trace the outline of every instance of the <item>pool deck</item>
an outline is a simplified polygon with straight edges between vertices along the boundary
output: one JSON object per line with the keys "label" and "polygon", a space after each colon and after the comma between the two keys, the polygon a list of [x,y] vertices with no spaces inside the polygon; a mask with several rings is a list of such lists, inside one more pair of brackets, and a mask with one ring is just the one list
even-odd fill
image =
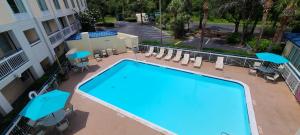
{"label": "pool deck", "polygon": [[163,134],[137,121],[118,113],[75,92],[76,85],[101,71],[122,59],[128,58],[142,60],[149,62],[193,71],[236,80],[242,81],[250,87],[257,124],[260,135],[294,135],[300,127],[300,106],[283,80],[276,83],[267,82],[263,77],[259,77],[248,74],[248,69],[239,67],[225,65],[223,71],[215,70],[215,66],[214,63],[207,62],[203,62],[201,69],[193,68],[192,62],[187,66],[183,66],[179,63],[171,61],[160,60],[153,57],[147,58],[142,54],[125,53],[125,54],[116,55],[105,58],[100,62],[96,62],[95,60],[90,60],[89,70],[87,71],[76,73],[70,73],[70,80],[63,82],[60,86],[61,89],[69,91],[73,93],[69,103],[74,105],[75,112],[70,119],[70,128],[64,133],[69,135],[70,134],[83,135],[87,134],[110,135],[161,135]]}

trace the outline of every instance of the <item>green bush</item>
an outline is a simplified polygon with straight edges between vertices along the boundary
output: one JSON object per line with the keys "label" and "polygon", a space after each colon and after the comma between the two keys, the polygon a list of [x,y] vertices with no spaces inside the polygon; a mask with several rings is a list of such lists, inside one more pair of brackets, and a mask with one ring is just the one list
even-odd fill
{"label": "green bush", "polygon": [[273,36],[276,30],[275,28],[271,27],[265,27],[263,33],[264,36],[271,37]]}
{"label": "green bush", "polygon": [[137,22],[137,19],[134,17],[130,17],[123,19],[128,22]]}
{"label": "green bush", "polygon": [[257,40],[256,38],[252,38],[251,40],[247,42],[248,45],[253,48],[256,52],[260,52],[267,51],[267,50],[270,45],[272,46],[272,41],[267,39],[261,39],[257,45]]}
{"label": "green bush", "polygon": [[281,55],[283,51],[284,47],[283,47],[280,45],[273,45],[272,48],[272,53],[278,54]]}
{"label": "green bush", "polygon": [[240,39],[241,35],[240,33],[233,33],[229,35],[228,35],[226,39],[226,42],[230,44],[236,44],[241,42],[241,37]]}

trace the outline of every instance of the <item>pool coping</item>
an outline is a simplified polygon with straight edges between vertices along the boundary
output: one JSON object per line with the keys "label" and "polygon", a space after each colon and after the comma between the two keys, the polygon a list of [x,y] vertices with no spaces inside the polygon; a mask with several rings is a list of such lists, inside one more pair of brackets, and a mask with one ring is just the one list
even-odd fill
{"label": "pool coping", "polygon": [[252,99],[250,91],[249,86],[241,81],[211,75],[200,72],[196,72],[194,71],[177,68],[169,66],[152,63],[148,62],[144,59],[143,61],[129,58],[124,58],[111,65],[88,78],[82,81],[78,84],[76,86],[75,92],[79,93],[79,94],[88,98],[91,100],[111,109],[117,112],[117,113],[120,117],[124,117],[125,116],[134,120],[155,130],[161,133],[166,134],[175,135],[177,134],[164,128],[156,124],[144,119],[129,112],[125,110],[120,108],[100,99],[93,96],[80,90],[79,89],[80,86],[86,83],[91,80],[95,77],[105,72],[114,66],[118,64],[123,61],[128,60],[142,63],[161,67],[186,72],[203,76],[211,77],[212,78],[219,79],[232,82],[237,83],[243,86],[246,99],[246,103],[249,122],[251,133],[251,135],[259,135],[259,134],[256,121],[255,114],[252,102]]}

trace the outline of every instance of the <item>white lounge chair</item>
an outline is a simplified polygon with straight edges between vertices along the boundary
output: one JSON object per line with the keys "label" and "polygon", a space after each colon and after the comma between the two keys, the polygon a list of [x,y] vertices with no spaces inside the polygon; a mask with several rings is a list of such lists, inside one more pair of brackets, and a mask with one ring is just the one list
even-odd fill
{"label": "white lounge chair", "polygon": [[184,56],[181,62],[182,65],[187,65],[189,61],[190,57],[190,55],[188,54],[184,54]]}
{"label": "white lounge chair", "polygon": [[275,82],[280,76],[278,73],[274,73],[276,74],[273,76],[266,75],[265,77],[267,80]]}
{"label": "white lounge chair", "polygon": [[156,57],[157,59],[161,59],[164,55],[165,49],[164,47],[161,47],[159,53]]}
{"label": "white lounge chair", "polygon": [[153,53],[154,49],[155,48],[151,46],[149,50],[145,55],[146,57],[150,57]]}
{"label": "white lounge chair", "polygon": [[215,68],[221,70],[223,70],[224,66],[224,57],[218,57],[216,63]]}
{"label": "white lounge chair", "polygon": [[181,59],[182,55],[182,51],[181,50],[177,50],[176,55],[173,59],[174,62],[179,62]]}
{"label": "white lounge chair", "polygon": [[173,55],[173,49],[168,49],[168,53],[167,54],[164,58],[164,60],[171,60],[171,59]]}
{"label": "white lounge chair", "polygon": [[199,68],[201,67],[202,63],[202,57],[196,57],[194,64],[194,67]]}

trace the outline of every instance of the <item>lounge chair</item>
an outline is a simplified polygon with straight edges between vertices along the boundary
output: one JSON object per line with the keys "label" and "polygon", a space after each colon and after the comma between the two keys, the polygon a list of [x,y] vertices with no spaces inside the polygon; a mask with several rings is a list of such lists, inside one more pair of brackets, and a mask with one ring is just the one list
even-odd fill
{"label": "lounge chair", "polygon": [[224,66],[224,57],[218,57],[216,63],[215,68],[221,70],[223,70]]}
{"label": "lounge chair", "polygon": [[98,62],[102,60],[100,54],[95,54],[94,57],[96,60]]}
{"label": "lounge chair", "polygon": [[177,50],[176,56],[173,58],[174,63],[175,62],[179,62],[181,59],[182,55],[182,51],[181,50]]}
{"label": "lounge chair", "polygon": [[249,74],[254,75],[258,74],[257,73],[257,70],[253,68],[250,68],[249,70]]}
{"label": "lounge chair", "polygon": [[266,75],[265,77],[267,80],[275,82],[280,76],[278,73],[274,73],[276,74],[273,76]]}
{"label": "lounge chair", "polygon": [[184,56],[181,62],[182,65],[187,65],[189,61],[190,57],[190,55],[188,54],[184,54]]}
{"label": "lounge chair", "polygon": [[196,68],[200,68],[202,64],[202,57],[196,57],[194,64],[195,69]]}
{"label": "lounge chair", "polygon": [[150,57],[153,53],[154,49],[155,48],[151,46],[149,50],[145,55],[146,57]]}
{"label": "lounge chair", "polygon": [[108,54],[106,50],[104,49],[105,50],[101,50],[101,55],[104,57],[108,57]]}
{"label": "lounge chair", "polygon": [[158,59],[161,59],[164,55],[165,49],[166,48],[162,47],[161,46],[159,54],[155,57]]}
{"label": "lounge chair", "polygon": [[173,55],[173,49],[168,49],[168,53],[167,54],[164,58],[164,60],[171,60],[171,59]]}

